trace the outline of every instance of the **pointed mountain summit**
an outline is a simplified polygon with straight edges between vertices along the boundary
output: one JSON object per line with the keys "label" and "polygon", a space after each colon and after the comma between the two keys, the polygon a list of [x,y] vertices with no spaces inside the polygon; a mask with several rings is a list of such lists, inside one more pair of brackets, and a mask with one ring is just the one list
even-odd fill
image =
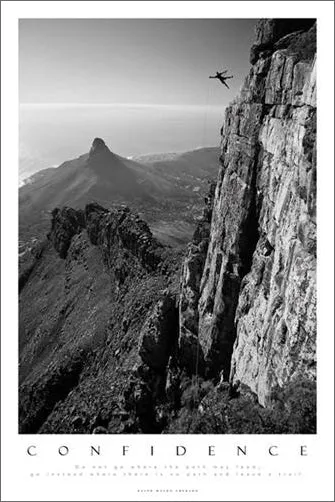
{"label": "pointed mountain summit", "polygon": [[100,154],[110,152],[109,148],[106,145],[103,139],[99,138],[95,138],[93,141],[91,148],[89,152],[89,158],[92,158]]}
{"label": "pointed mountain summit", "polygon": [[107,146],[102,138],[95,138],[93,142],[87,158],[86,165],[91,173],[95,183],[94,187],[91,187],[90,195],[94,200],[110,202],[112,200],[122,198],[126,203],[135,198],[146,198],[148,195],[144,187],[139,182],[138,176],[134,169],[134,165],[126,165],[126,160],[113,153]]}
{"label": "pointed mountain summit", "polygon": [[137,200],[144,201],[151,198],[144,187],[140,184],[135,167],[137,165],[113,153],[101,138],[95,138],[88,153],[77,158],[63,163],[57,168],[43,170],[32,176],[27,184],[20,188],[19,194],[20,202],[20,231],[31,233],[29,227],[42,229],[46,223],[49,225],[50,213],[54,208],[66,205],[79,209],[84,207],[88,202],[97,202],[109,207],[114,204],[128,204]]}
{"label": "pointed mountain summit", "polygon": [[99,138],[95,138],[90,149],[86,163],[86,165],[95,180],[95,185],[91,190],[91,196],[102,203],[102,199],[108,201],[120,198],[121,197],[126,202],[138,197],[142,198],[148,196],[144,187],[139,182],[138,175],[134,169],[135,163],[126,166],[127,160],[115,154],[108,148],[103,139]]}
{"label": "pointed mountain summit", "polygon": [[[167,235],[177,236],[178,241],[185,241],[193,233],[194,219],[202,209],[202,197],[207,191],[207,179],[217,173],[218,148],[210,148],[177,155],[173,161],[153,163],[148,164],[122,157],[111,151],[103,139],[95,137],[87,154],[65,162],[56,168],[42,170],[33,175],[19,191],[20,207],[20,238],[24,241],[47,233],[50,223],[50,213],[54,208],[68,206],[77,209],[83,209],[87,203],[96,202],[107,208],[124,204],[142,215],[162,239]],[[200,187],[204,190],[199,193]]]}

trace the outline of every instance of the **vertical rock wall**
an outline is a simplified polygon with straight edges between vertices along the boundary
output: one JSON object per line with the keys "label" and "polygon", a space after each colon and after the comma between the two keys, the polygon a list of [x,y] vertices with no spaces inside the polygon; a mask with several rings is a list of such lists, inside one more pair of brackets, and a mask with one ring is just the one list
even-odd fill
{"label": "vertical rock wall", "polygon": [[[266,404],[274,387],[299,377],[316,378],[316,286],[315,282],[316,260],[316,77],[315,28],[313,20],[294,20],[294,24],[283,27],[280,20],[261,20],[256,29],[257,38],[251,54],[252,67],[238,99],[226,109],[222,135],[221,164],[215,195],[208,248],[197,297],[190,299],[189,308],[184,297],[183,309],[196,311],[192,330],[198,337],[208,376],[217,377],[222,370],[224,378],[245,383],[257,394],[260,402]],[[182,292],[190,278],[184,274],[182,281]],[[181,325],[180,339],[184,336],[185,326]]]}

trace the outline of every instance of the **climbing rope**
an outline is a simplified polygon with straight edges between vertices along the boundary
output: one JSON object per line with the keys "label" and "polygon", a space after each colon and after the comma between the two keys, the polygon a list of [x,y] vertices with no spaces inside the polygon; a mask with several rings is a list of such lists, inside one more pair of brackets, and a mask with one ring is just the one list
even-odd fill
{"label": "climbing rope", "polygon": [[[195,395],[197,402],[199,401],[199,365],[200,345],[200,341],[198,333],[197,340],[196,358],[195,365],[195,375],[192,376],[192,386],[194,386],[196,390]],[[212,84],[208,83],[207,88],[205,104],[205,110],[203,123],[202,140],[201,146],[205,148],[205,142],[207,134],[208,112],[211,93],[211,85]]]}
{"label": "climbing rope", "polygon": [[211,87],[210,82],[207,86],[207,90],[205,104],[205,111],[203,124],[202,141],[201,146],[204,147],[205,145],[205,141],[207,134],[207,130],[208,112],[209,104],[211,91]]}
{"label": "climbing rope", "polygon": [[199,401],[199,362],[200,344],[199,334],[198,332],[197,341],[196,362],[195,373],[195,382],[194,380],[196,391],[196,399],[198,403]]}

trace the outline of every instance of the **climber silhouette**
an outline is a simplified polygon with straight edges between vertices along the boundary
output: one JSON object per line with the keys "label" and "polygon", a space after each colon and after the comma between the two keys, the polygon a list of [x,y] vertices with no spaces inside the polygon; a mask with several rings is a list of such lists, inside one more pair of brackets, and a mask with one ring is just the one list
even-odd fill
{"label": "climber silhouette", "polygon": [[224,76],[225,72],[226,74],[228,70],[224,70],[221,72],[216,72],[216,75],[214,76],[209,76],[209,78],[221,80],[219,81],[226,86],[229,90],[229,87],[226,82],[227,79],[230,79],[234,77],[232,76]]}

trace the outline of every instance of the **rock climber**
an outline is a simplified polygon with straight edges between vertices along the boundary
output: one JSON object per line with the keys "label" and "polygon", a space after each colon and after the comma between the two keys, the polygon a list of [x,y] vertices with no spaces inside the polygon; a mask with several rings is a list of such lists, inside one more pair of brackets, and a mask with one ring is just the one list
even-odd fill
{"label": "rock climber", "polygon": [[229,87],[226,82],[227,79],[230,79],[234,77],[232,76],[224,76],[225,72],[226,74],[228,70],[224,70],[221,72],[216,72],[216,75],[214,76],[209,76],[209,78],[221,80],[219,81],[226,86],[229,90]]}

